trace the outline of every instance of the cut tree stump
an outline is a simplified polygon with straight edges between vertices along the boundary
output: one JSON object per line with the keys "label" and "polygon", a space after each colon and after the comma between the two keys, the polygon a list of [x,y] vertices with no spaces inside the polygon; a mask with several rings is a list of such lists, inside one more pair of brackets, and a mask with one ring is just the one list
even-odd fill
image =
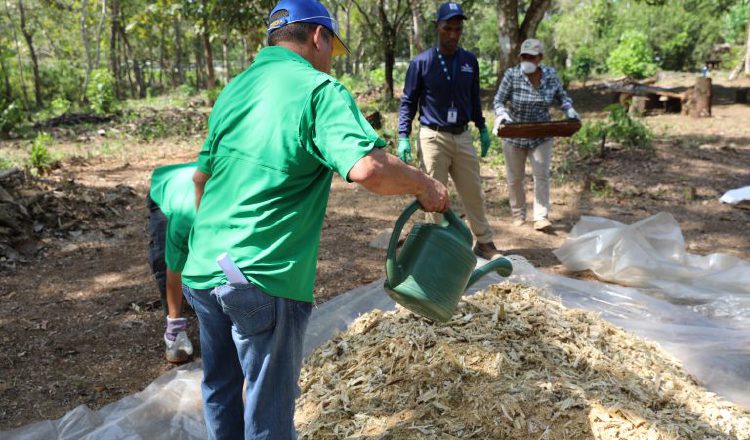
{"label": "cut tree stump", "polygon": [[683,114],[689,115],[693,117],[711,117],[712,91],[712,80],[708,77],[697,77],[695,86],[687,92],[687,98],[684,106],[683,107]]}

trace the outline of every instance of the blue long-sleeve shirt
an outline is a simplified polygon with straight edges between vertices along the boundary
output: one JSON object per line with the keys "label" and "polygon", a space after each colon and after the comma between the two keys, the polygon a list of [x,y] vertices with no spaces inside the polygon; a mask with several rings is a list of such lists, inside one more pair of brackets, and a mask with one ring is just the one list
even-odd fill
{"label": "blue long-sleeve shirt", "polygon": [[[419,54],[411,61],[406,74],[399,115],[399,136],[408,136],[412,130],[412,122],[418,109],[420,113],[419,121],[423,125],[434,125],[442,127],[463,126],[472,120],[478,129],[485,128],[485,120],[482,114],[479,90],[479,66],[476,58],[472,53],[460,48],[451,58],[443,57],[448,72],[444,71],[439,59],[437,49],[433,47]],[[448,111],[452,105],[457,111],[456,123],[448,123]],[[451,81],[447,80],[450,73]]]}

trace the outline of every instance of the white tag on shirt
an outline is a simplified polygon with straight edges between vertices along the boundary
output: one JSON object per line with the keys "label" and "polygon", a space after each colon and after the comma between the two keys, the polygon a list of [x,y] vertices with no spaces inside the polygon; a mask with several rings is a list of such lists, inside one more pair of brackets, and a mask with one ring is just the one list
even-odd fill
{"label": "white tag on shirt", "polygon": [[454,107],[452,107],[448,109],[447,114],[447,123],[451,124],[455,124],[457,121],[457,109]]}

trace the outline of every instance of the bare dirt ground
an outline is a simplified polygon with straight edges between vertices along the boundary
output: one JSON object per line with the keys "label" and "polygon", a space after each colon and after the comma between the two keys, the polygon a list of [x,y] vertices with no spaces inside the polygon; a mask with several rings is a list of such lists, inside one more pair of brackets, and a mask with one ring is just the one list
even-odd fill
{"label": "bare dirt ground", "polygon": [[[153,167],[193,159],[203,140],[198,136],[140,142],[117,136],[104,128],[104,133],[83,138],[61,134],[54,149],[68,155],[59,169],[46,178],[47,190],[60,194],[85,188],[86,194],[101,194],[90,203],[109,200],[107,194],[124,194],[114,209],[103,208],[54,230],[40,230],[34,251],[17,261],[0,261],[0,431],[40,420],[57,418],[81,403],[97,408],[138,391],[171,367],[162,356],[163,313],[158,307],[158,294],[147,264],[147,246],[145,196]],[[733,104],[734,88],[750,84],[746,79],[731,83],[715,79],[714,118],[693,119],[676,115],[656,115],[644,119],[655,132],[655,157],[622,150],[610,150],[604,158],[574,166],[571,173],[556,177],[552,190],[554,230],[540,234],[529,226],[515,228],[510,225],[503,169],[496,153],[483,161],[482,174],[496,245],[507,254],[521,254],[543,270],[564,272],[551,251],[559,247],[581,215],[605,216],[628,224],[665,210],[673,214],[681,225],[690,253],[724,252],[750,260],[750,211],[723,205],[717,199],[727,190],[750,184],[750,105]],[[410,200],[405,197],[380,198],[336,178],[322,233],[316,288],[318,302],[382,277],[385,251],[368,247],[368,243],[391,224]],[[612,96],[589,89],[573,88],[572,95],[583,118],[599,117]],[[17,155],[28,143],[4,140],[0,145],[0,154]],[[666,77],[660,85],[687,85],[693,80],[686,75]],[[191,314],[191,337],[197,342],[196,322]],[[394,114],[386,115],[386,126],[393,125]],[[454,207],[460,212],[460,201],[454,197]],[[587,272],[571,276],[592,277]]]}

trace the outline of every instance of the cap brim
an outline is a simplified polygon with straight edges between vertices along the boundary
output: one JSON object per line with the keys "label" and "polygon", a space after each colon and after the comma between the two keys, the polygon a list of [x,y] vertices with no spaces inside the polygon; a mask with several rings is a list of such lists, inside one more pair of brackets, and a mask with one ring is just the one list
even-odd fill
{"label": "cap brim", "polygon": [[437,21],[446,21],[451,19],[457,17],[461,18],[465,20],[467,19],[467,17],[461,13],[457,12],[455,13],[449,14],[445,16],[438,19]]}
{"label": "cap brim", "polygon": [[349,55],[351,53],[348,47],[338,35],[334,31],[333,36],[334,36],[333,41],[333,50],[332,55],[335,56]]}
{"label": "cap brim", "polygon": [[525,54],[533,56],[536,56],[542,53],[542,52],[530,50],[523,50],[518,54],[522,55]]}

